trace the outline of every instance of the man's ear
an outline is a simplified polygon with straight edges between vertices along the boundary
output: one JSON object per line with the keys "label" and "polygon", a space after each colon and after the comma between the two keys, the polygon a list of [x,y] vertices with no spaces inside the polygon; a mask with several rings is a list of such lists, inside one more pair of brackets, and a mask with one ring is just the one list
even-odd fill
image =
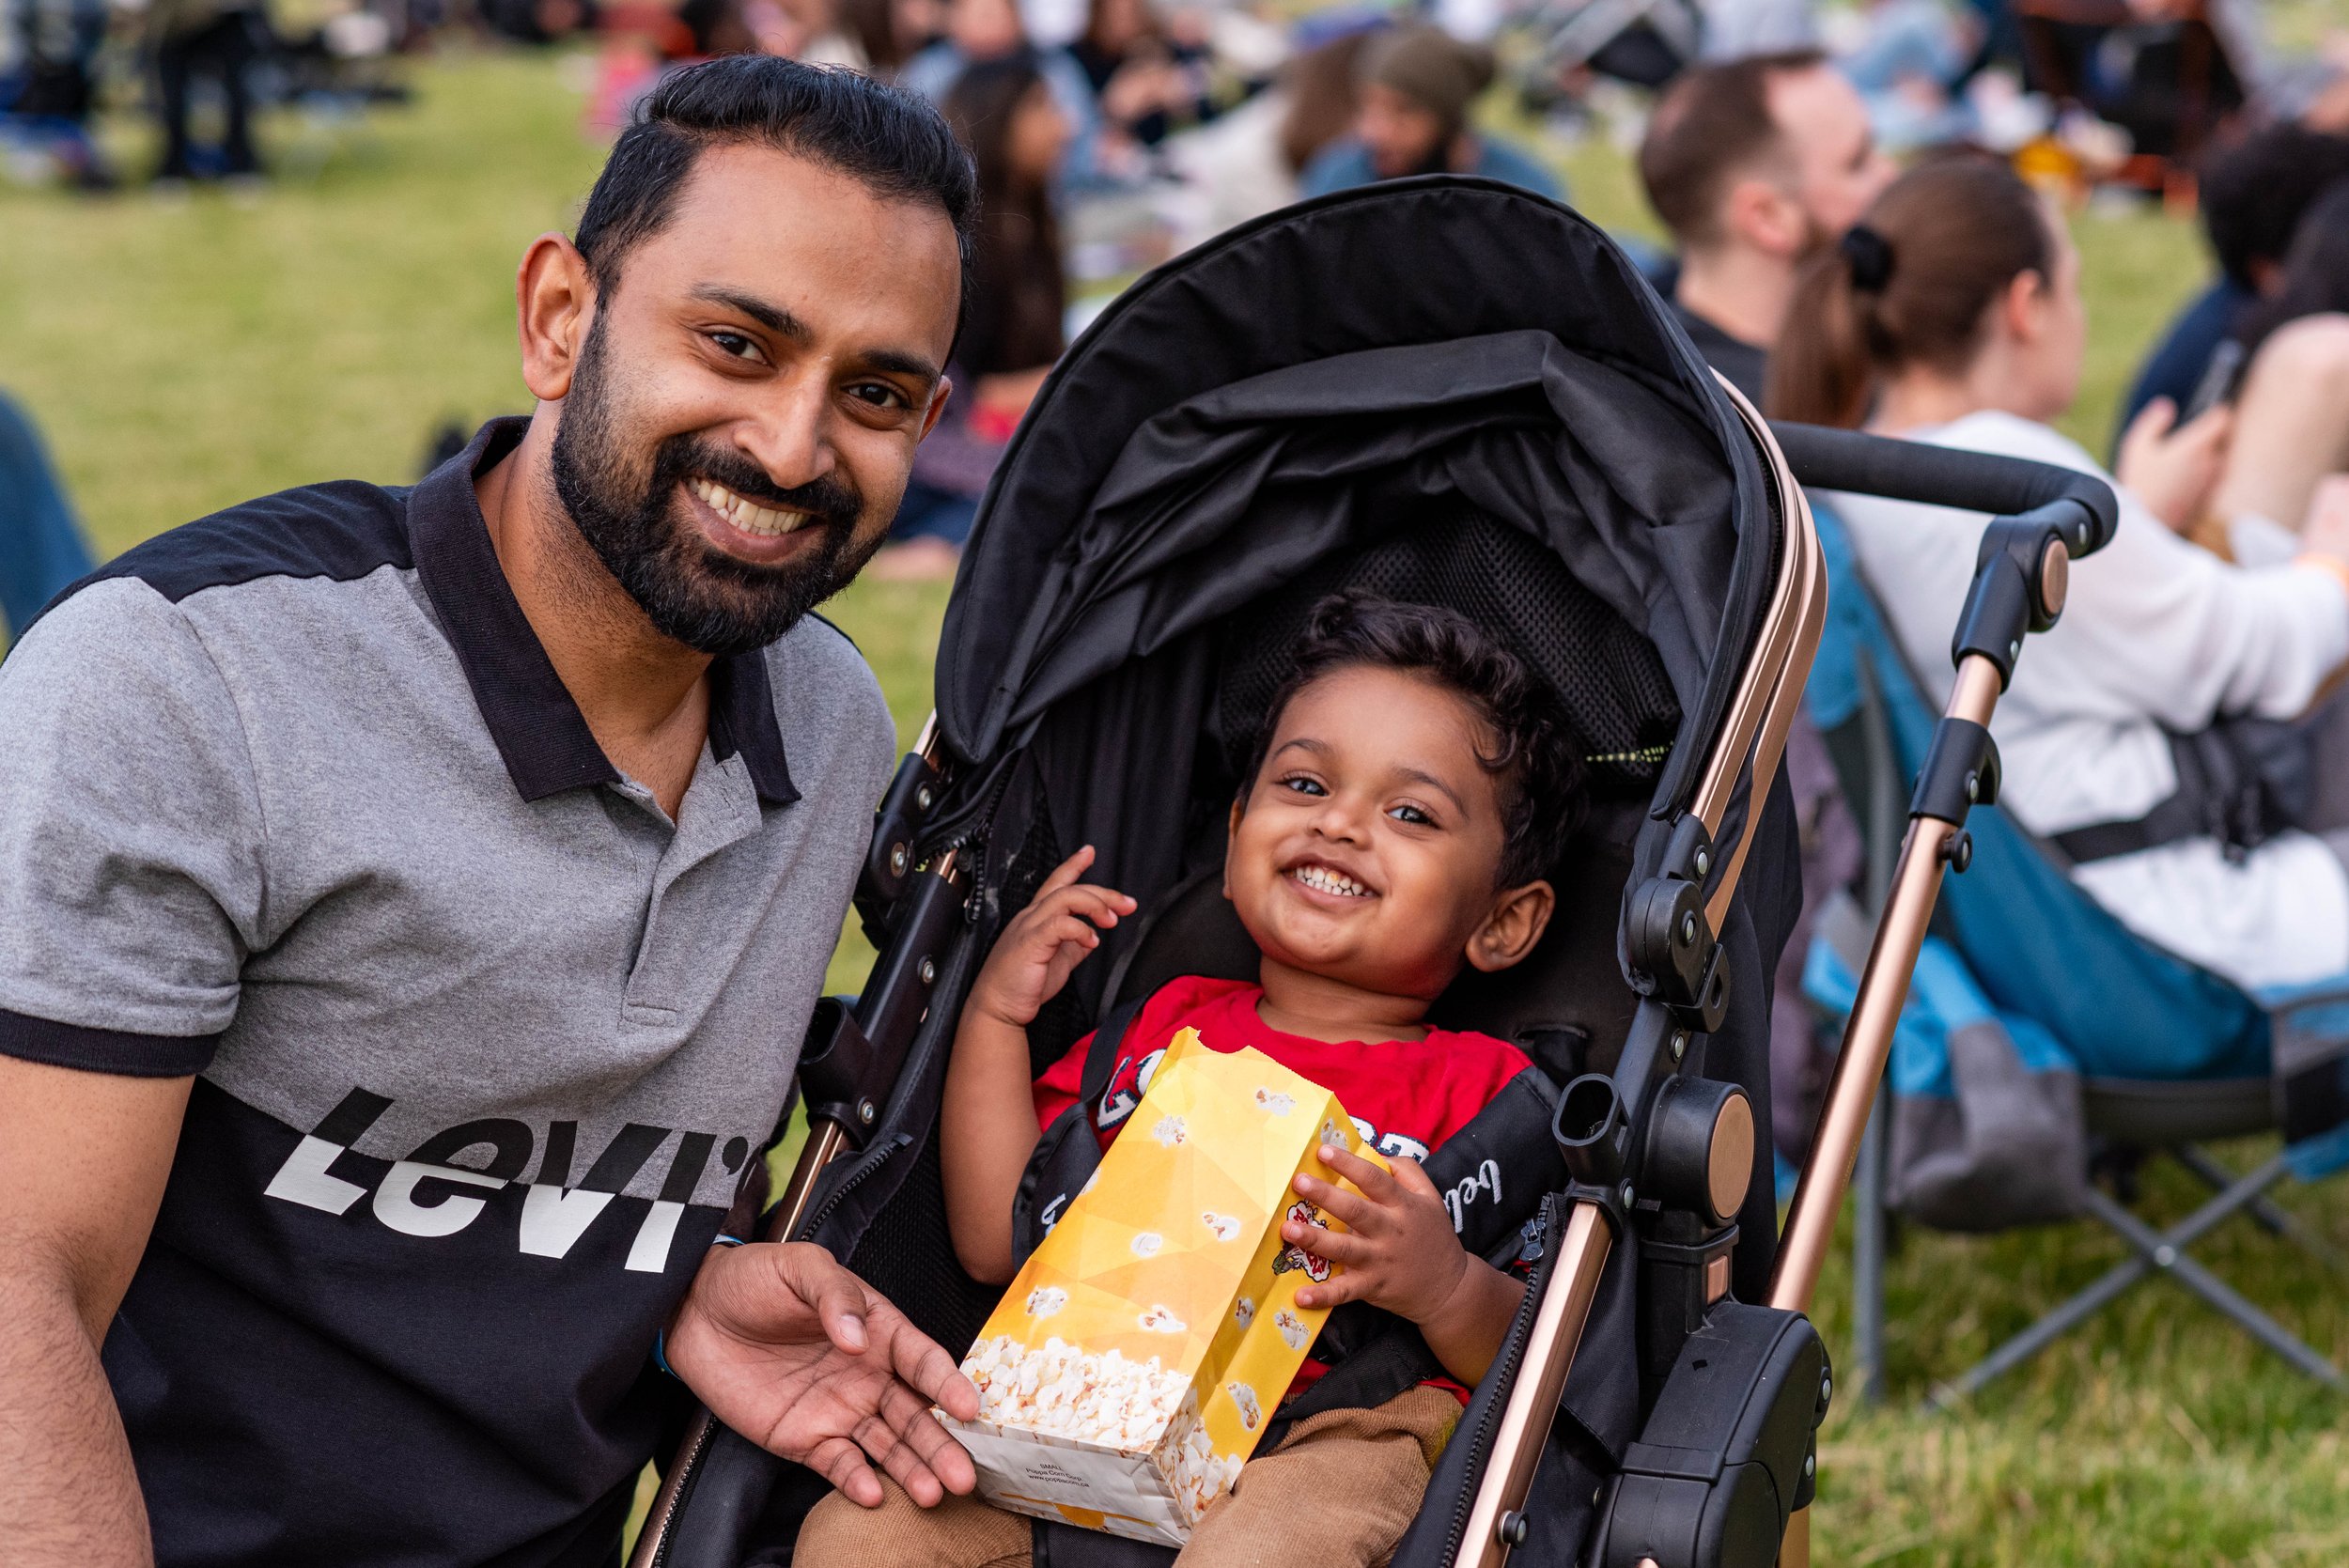
{"label": "man's ear", "polygon": [[1798,202],[1772,182],[1757,176],[1733,179],[1724,203],[1722,226],[1745,243],[1770,255],[1792,257],[1802,252],[1808,237],[1807,225]]}
{"label": "man's ear", "polygon": [[533,241],[520,266],[517,280],[518,313],[523,380],[536,399],[555,402],[567,396],[592,320],[597,293],[584,258],[565,236],[549,232]]}
{"label": "man's ear", "polygon": [[933,394],[917,441],[925,439],[930,434],[947,408],[956,388],[950,377],[941,376]]}
{"label": "man's ear", "polygon": [[1554,912],[1557,900],[1553,887],[1546,880],[1537,880],[1501,893],[1484,924],[1470,938],[1465,955],[1470,966],[1483,972],[1497,972],[1514,967],[1530,955],[1541,939]]}

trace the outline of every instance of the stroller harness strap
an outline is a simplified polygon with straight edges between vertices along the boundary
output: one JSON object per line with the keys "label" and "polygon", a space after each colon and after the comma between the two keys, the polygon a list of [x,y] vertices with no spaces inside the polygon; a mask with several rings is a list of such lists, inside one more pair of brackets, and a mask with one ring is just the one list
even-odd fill
{"label": "stroller harness strap", "polygon": [[[1429,1154],[1422,1168],[1447,1202],[1463,1249],[1504,1269],[1517,1259],[1524,1226],[1537,1216],[1544,1195],[1563,1188],[1567,1176],[1551,1131],[1558,1092],[1539,1067],[1528,1066],[1466,1125]],[[1330,1370],[1308,1389],[1280,1409],[1261,1444],[1275,1446],[1294,1421],[1325,1409],[1374,1406],[1443,1372],[1412,1324],[1359,1301],[1333,1311],[1313,1350]],[[1046,1129],[1019,1188],[1013,1216],[1015,1260],[1023,1263],[1100,1164],[1104,1152],[1095,1132],[1094,1113],[1110,1082],[1127,1037],[1150,998],[1145,996],[1117,1007],[1103,1019],[1087,1052],[1081,1096]]]}

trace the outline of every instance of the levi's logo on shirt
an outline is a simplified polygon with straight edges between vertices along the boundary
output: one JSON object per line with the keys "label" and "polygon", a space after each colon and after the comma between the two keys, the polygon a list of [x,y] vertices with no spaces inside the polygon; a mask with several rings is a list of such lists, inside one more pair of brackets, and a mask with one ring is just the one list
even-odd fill
{"label": "levi's logo on shirt", "polygon": [[[427,1137],[407,1157],[396,1160],[371,1189],[331,1170],[395,1101],[355,1086],[294,1148],[263,1189],[267,1196],[341,1217],[366,1197],[374,1218],[391,1231],[425,1239],[455,1235],[481,1220],[491,1196],[517,1183],[540,1141],[530,1125],[509,1118],[479,1118],[459,1124]],[[749,1140],[737,1135],[717,1151],[718,1135],[628,1122],[596,1156],[575,1187],[570,1172],[577,1155],[578,1123],[555,1120],[547,1127],[537,1179],[524,1189],[516,1240],[521,1253],[561,1260],[673,1136],[677,1140],[659,1193],[640,1219],[624,1267],[633,1272],[664,1273],[679,1221],[715,1149],[726,1171],[739,1173],[751,1154]],[[477,1168],[455,1165],[454,1157],[476,1147],[492,1151],[488,1164]]]}
{"label": "levi's logo on shirt", "polygon": [[[1121,1057],[1097,1107],[1096,1125],[1104,1134],[1124,1123],[1140,1104],[1165,1052],[1163,1047],[1139,1058]],[[1426,1143],[1400,1133],[1381,1133],[1370,1123],[1358,1115],[1349,1117],[1362,1141],[1388,1157],[1405,1157],[1423,1163],[1431,1151]]]}

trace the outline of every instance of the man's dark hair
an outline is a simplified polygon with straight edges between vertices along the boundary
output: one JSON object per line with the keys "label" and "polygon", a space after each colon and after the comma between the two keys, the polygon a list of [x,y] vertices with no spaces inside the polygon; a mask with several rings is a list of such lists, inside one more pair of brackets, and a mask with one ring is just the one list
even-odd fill
{"label": "man's dark hair", "polygon": [[2200,192],[2204,227],[2223,272],[2241,288],[2256,290],[2255,263],[2281,264],[2304,214],[2328,187],[2349,176],[2349,138],[2318,132],[2289,121],[2266,126],[2211,156],[2201,172]]}
{"label": "man's dark hair", "polygon": [[1751,55],[1687,71],[1672,84],[1656,105],[1638,156],[1639,171],[1652,207],[1681,246],[1710,244],[1720,238],[1719,205],[1732,178],[1776,152],[1783,134],[1771,113],[1768,94],[1773,78],[1822,69],[1827,59],[1819,50],[1798,50]]}
{"label": "man's dark hair", "polygon": [[1325,676],[1350,668],[1386,669],[1423,677],[1466,700],[1489,730],[1497,749],[1477,753],[1483,768],[1500,782],[1504,840],[1496,886],[1516,887],[1553,873],[1588,805],[1583,762],[1550,688],[1517,657],[1464,616],[1451,610],[1350,592],[1325,598],[1311,613],[1289,674],[1268,705],[1240,785],[1244,800],[1262,768],[1283,712],[1300,690]]}
{"label": "man's dark hair", "polygon": [[664,228],[696,160],[712,146],[755,145],[811,160],[858,181],[879,197],[939,208],[955,226],[966,293],[979,202],[971,160],[936,109],[917,96],[845,70],[813,66],[773,56],[745,54],[719,58],[673,73],[659,85],[617,140],[585,204],[574,241],[601,288],[614,286],[628,250]]}

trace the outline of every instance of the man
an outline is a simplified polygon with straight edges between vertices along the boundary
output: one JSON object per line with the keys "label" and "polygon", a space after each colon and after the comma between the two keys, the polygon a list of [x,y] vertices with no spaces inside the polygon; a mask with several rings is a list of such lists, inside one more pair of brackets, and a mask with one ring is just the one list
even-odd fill
{"label": "man", "polygon": [[883,538],[918,441],[940,414],[976,192],[968,162],[926,106],[855,77],[749,56],[673,76],[614,148],[571,241],[541,236],[517,282],[529,419],[497,421],[412,490],[325,484],[237,506],[132,551],[46,612],[0,675],[0,1558],[12,1568],[145,1564],[607,1564],[641,1470],[689,1388],[729,1424],[878,1502],[860,1446],[926,1502],[973,1479],[926,1406],[977,1409],[951,1359],[816,1248],[711,1245],[749,1204],[890,763],[890,724],[874,679],[841,635],[804,612],[849,579]]}
{"label": "man", "polygon": [[1759,406],[1762,400],[1765,359],[1784,318],[1800,261],[1854,224],[1897,171],[1875,146],[1859,95],[1813,51],[1751,56],[1690,71],[1674,81],[1656,107],[1638,159],[1650,202],[1679,247],[1680,264],[1672,303],[1701,354]]}
{"label": "man", "polygon": [[1492,82],[1495,69],[1490,51],[1456,39],[1431,24],[1408,24],[1378,36],[1365,47],[1360,69],[1360,103],[1353,132],[1323,150],[1300,174],[1300,193],[1308,196],[1408,176],[1446,172],[1501,180],[1555,199],[1563,199],[1558,179],[1531,154],[1469,128],[1468,116],[1473,101]]}
{"label": "man", "polygon": [[2230,340],[2248,306],[2276,292],[2282,280],[2283,260],[2304,214],[2333,184],[2349,179],[2349,139],[2286,122],[2263,127],[2210,158],[2201,174],[2201,222],[2221,274],[2181,310],[2139,371],[2116,426],[2115,443],[2147,404],[2165,396],[2181,411],[2188,410],[2220,345]]}

